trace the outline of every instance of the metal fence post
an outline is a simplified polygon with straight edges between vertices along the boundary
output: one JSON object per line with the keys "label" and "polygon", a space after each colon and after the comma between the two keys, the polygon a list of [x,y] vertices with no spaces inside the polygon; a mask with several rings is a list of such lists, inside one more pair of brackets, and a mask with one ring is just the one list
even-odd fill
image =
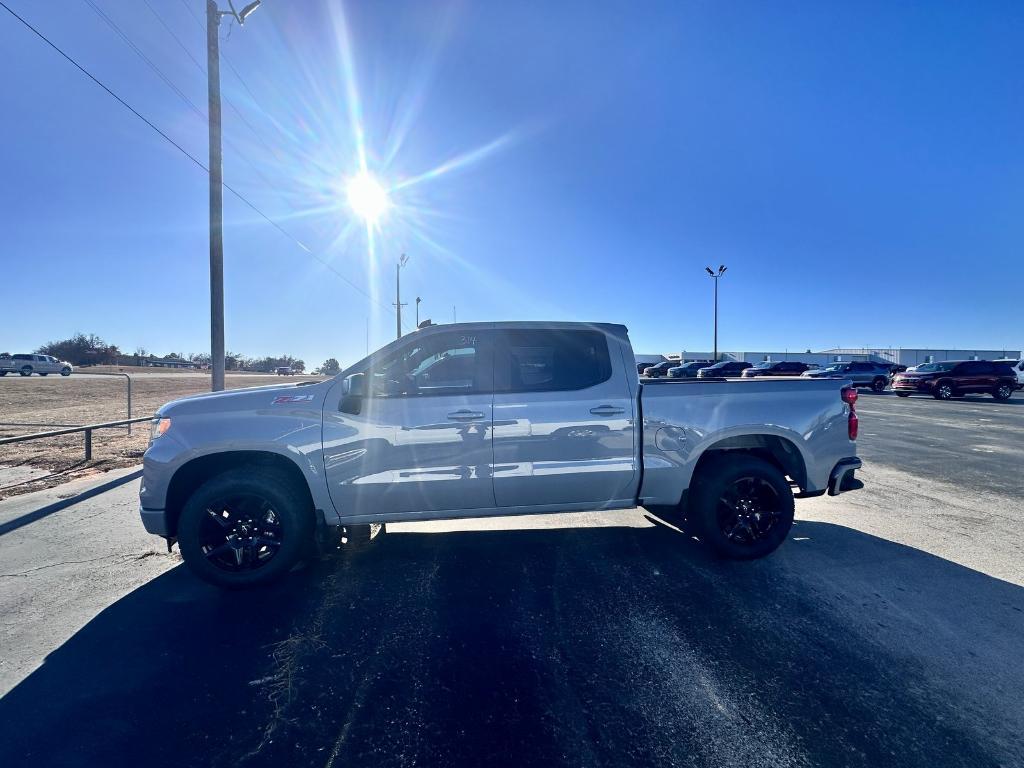
{"label": "metal fence post", "polygon": [[84,441],[85,460],[88,461],[92,459],[92,430],[87,428],[84,432],[85,436]]}

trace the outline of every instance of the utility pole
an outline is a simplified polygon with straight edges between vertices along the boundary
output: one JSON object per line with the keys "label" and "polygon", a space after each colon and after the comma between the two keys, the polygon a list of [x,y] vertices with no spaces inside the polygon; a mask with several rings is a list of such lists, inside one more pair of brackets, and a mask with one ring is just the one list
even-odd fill
{"label": "utility pole", "polygon": [[214,0],[207,0],[208,137],[209,145],[209,211],[210,257],[211,335],[211,391],[220,391],[224,389],[225,353],[223,268],[223,192],[221,129],[221,107],[219,65],[219,27],[221,16],[230,14],[241,24],[260,4],[260,0],[256,0],[244,7],[240,13],[235,12],[233,3],[229,0],[230,11],[221,12]]}
{"label": "utility pole", "polygon": [[706,267],[706,271],[714,280],[714,348],[713,357],[715,362],[718,362],[717,343],[717,326],[718,304],[718,281],[723,276],[727,269],[725,265],[720,265],[718,272],[714,272],[710,267]]}
{"label": "utility pole", "polygon": [[400,270],[407,264],[408,260],[407,255],[403,253],[398,261],[396,265],[396,320],[397,334],[396,338],[400,339],[402,335],[401,308],[406,305],[401,303],[400,292]]}

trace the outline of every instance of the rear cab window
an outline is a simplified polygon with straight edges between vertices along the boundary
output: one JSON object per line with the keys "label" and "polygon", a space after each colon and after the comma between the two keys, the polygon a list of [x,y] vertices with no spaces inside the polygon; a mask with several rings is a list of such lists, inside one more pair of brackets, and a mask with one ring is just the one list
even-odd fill
{"label": "rear cab window", "polygon": [[607,339],[603,332],[584,330],[510,330],[499,332],[496,340],[494,384],[494,392],[550,392],[582,390],[608,381],[612,375],[612,366]]}

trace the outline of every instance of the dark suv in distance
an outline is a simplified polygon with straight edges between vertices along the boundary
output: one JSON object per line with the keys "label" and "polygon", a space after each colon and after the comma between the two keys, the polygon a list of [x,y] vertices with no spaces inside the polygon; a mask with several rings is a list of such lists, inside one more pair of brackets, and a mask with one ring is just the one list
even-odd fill
{"label": "dark suv in distance", "polygon": [[667,373],[667,378],[695,378],[701,368],[708,365],[713,361],[707,360],[693,361],[681,364],[670,368]]}
{"label": "dark suv in distance", "polygon": [[667,371],[671,368],[679,365],[678,361],[666,361],[645,367],[640,374],[645,377],[654,378],[663,377],[667,375]]}
{"label": "dark suv in distance", "polygon": [[744,370],[740,376],[747,378],[770,376],[799,376],[812,367],[805,363],[797,361],[782,361],[778,362],[762,362]]}
{"label": "dark suv in distance", "polygon": [[1016,388],[1016,376],[1008,364],[985,361],[944,361],[924,364],[895,376],[891,386],[898,396],[905,397],[915,393],[929,394],[937,399],[946,400],[968,394],[991,394],[996,400],[1008,400]]}
{"label": "dark suv in distance", "polygon": [[812,378],[839,378],[850,379],[856,387],[869,387],[875,392],[883,392],[889,384],[890,365],[864,361],[853,361],[832,364],[820,369],[810,370],[803,373],[801,377]]}
{"label": "dark suv in distance", "polygon": [[720,377],[736,377],[741,376],[743,371],[752,367],[751,363],[743,361],[721,361],[710,366],[698,370],[697,378]]}

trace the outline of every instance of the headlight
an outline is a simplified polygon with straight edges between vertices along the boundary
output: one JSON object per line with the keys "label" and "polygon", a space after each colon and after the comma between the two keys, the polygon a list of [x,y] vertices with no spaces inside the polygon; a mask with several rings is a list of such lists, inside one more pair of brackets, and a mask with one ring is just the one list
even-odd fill
{"label": "headlight", "polygon": [[150,443],[167,432],[171,425],[171,418],[156,418],[151,422]]}

